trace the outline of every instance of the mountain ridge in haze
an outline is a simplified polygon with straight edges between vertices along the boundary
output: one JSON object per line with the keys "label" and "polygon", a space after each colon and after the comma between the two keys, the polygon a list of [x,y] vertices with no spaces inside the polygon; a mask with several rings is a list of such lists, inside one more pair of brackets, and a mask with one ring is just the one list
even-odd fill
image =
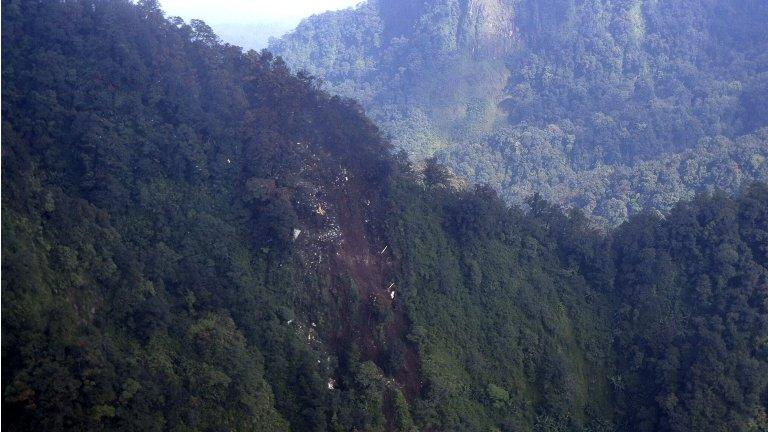
{"label": "mountain ridge in haze", "polygon": [[271,39],[279,37],[295,28],[295,24],[278,21],[262,22],[249,24],[237,23],[210,23],[211,26],[217,33],[222,40],[228,43],[239,46],[246,50],[260,50],[267,47]]}
{"label": "mountain ridge in haze", "polygon": [[[768,33],[762,23],[768,16],[765,2],[745,2],[677,0],[663,3],[651,1],[605,2],[482,0],[420,1],[372,0],[351,11],[321,15],[306,20],[293,31],[269,46],[296,70],[304,70],[323,79],[329,91],[360,100],[371,117],[393,137],[394,142],[418,160],[435,155],[456,173],[475,182],[488,182],[514,203],[537,192],[553,201],[583,210],[605,225],[616,225],[645,208],[667,211],[674,202],[692,197],[695,192],[719,187],[734,191],[744,181],[767,178],[765,135],[760,130],[768,125],[768,112],[763,101],[768,87]],[[713,155],[712,140],[722,144]],[[730,173],[720,172],[723,160]]]}

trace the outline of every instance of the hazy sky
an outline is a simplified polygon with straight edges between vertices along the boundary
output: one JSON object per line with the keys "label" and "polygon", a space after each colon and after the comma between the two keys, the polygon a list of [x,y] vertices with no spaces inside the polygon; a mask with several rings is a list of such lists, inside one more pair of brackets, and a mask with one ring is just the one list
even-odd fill
{"label": "hazy sky", "polygon": [[194,18],[200,18],[211,24],[223,23],[242,24],[265,23],[284,23],[297,24],[300,19],[315,13],[331,10],[341,9],[355,5],[362,0],[159,0],[168,16],[180,16],[186,20]]}

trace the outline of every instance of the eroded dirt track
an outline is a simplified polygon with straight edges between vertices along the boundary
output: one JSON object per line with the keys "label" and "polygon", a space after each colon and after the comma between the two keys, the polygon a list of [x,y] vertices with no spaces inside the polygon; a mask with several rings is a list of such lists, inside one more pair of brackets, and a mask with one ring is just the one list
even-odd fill
{"label": "eroded dirt track", "polygon": [[[342,234],[342,240],[339,252],[336,256],[337,268],[348,271],[361,302],[360,310],[356,313],[361,321],[355,323],[350,335],[359,345],[365,360],[371,360],[382,366],[384,362],[385,345],[399,341],[405,347],[404,360],[394,374],[394,380],[402,389],[409,400],[418,395],[422,386],[420,377],[418,356],[415,348],[406,338],[409,331],[409,325],[404,306],[397,293],[398,288],[394,283],[394,272],[396,265],[392,258],[391,251],[382,236],[377,234],[376,223],[377,211],[383,211],[372,198],[363,196],[359,184],[352,177],[334,192],[333,199],[338,205],[338,219]],[[384,325],[383,341],[379,326],[379,315],[387,312],[388,318]]]}

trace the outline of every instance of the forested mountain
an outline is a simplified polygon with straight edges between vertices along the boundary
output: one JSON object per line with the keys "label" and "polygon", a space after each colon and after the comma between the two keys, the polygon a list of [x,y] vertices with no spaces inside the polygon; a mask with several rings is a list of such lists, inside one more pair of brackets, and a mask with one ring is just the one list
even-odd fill
{"label": "forested mountain", "polygon": [[616,225],[644,209],[669,210],[679,199],[690,199],[696,191],[717,187],[734,191],[745,181],[768,178],[766,128],[768,122],[768,3],[761,0],[627,0],[369,0],[355,9],[312,16],[269,48],[296,70],[303,69],[324,80],[330,92],[359,99],[372,119],[393,137],[394,143],[418,160],[435,155],[456,173],[475,182],[492,184],[510,202],[519,202],[536,192],[555,202],[581,209],[608,225]]}
{"label": "forested mountain", "polygon": [[355,102],[328,95],[308,75],[293,75],[280,59],[222,44],[204,22],[168,20],[153,0],[2,0],[2,427],[13,431],[619,431],[764,431],[768,425],[768,187],[758,183],[734,195],[702,194],[665,215],[645,211],[609,234],[595,230],[581,211],[564,212],[535,195],[523,209],[508,206],[490,186],[452,189],[448,171],[433,159],[415,171],[404,154],[396,154]]}

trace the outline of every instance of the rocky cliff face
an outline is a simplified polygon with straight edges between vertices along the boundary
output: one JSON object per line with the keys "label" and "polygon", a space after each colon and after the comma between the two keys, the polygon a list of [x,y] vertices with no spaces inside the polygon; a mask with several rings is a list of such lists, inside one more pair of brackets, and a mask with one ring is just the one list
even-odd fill
{"label": "rocky cliff face", "polygon": [[514,12],[511,3],[507,0],[468,0],[463,7],[464,11],[460,25],[461,32],[463,36],[465,48],[474,54],[481,53],[497,56],[504,55],[505,51],[512,47],[516,34],[514,27]]}

